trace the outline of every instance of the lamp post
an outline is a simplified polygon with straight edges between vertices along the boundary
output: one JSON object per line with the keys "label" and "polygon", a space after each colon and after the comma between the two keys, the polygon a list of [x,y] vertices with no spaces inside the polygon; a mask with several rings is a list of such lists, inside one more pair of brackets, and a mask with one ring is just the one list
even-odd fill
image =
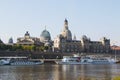
{"label": "lamp post", "polygon": [[116,48],[115,50],[116,46],[114,42],[113,45],[113,52],[115,56],[115,61],[116,59]]}
{"label": "lamp post", "polygon": [[115,59],[116,61],[116,48],[115,50],[116,45],[114,48]]}

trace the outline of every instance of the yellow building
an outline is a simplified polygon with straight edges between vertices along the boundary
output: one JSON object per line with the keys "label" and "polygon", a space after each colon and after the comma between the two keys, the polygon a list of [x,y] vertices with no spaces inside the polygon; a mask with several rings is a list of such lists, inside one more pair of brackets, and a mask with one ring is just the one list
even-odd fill
{"label": "yellow building", "polygon": [[17,38],[17,43],[15,44],[24,45],[43,45],[42,41],[41,43],[40,40],[40,39],[36,37],[31,37],[28,31],[27,30],[24,36],[25,37],[21,37]]}

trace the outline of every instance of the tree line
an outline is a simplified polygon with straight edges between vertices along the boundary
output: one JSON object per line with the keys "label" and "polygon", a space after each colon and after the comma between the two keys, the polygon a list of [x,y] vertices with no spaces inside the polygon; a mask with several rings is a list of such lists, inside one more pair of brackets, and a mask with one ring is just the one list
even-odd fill
{"label": "tree line", "polygon": [[50,49],[49,48],[48,46],[43,46],[29,45],[10,45],[0,44],[0,51],[42,51]]}

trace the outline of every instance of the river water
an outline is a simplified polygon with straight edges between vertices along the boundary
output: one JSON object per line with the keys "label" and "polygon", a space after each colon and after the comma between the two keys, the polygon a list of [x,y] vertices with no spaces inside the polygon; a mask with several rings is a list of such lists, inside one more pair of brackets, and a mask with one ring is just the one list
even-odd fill
{"label": "river water", "polygon": [[64,65],[48,64],[44,64],[42,65],[23,66],[0,66],[0,80],[113,80],[116,76],[120,76],[120,64],[104,65]]}

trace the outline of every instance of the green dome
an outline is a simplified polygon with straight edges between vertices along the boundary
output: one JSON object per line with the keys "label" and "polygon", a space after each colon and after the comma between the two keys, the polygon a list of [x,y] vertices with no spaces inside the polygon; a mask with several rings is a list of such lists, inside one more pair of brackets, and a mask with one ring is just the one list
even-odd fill
{"label": "green dome", "polygon": [[51,37],[49,32],[45,29],[46,30],[43,30],[40,36],[42,42],[43,41],[47,41],[51,40]]}

